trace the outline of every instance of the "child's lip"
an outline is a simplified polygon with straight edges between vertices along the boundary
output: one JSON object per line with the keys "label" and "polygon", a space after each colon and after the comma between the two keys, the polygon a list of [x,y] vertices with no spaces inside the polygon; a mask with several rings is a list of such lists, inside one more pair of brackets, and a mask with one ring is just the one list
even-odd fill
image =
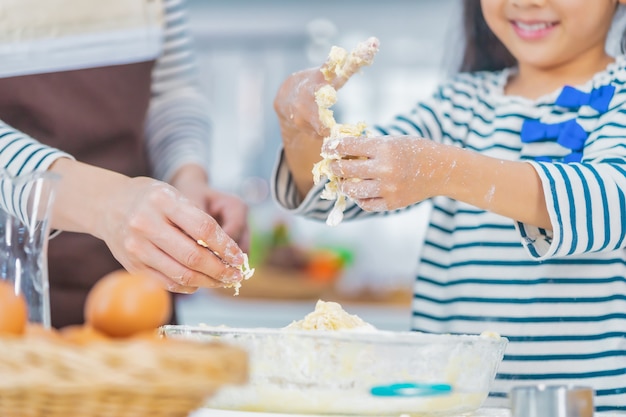
{"label": "child's lip", "polygon": [[523,39],[539,39],[544,37],[553,31],[553,30],[559,23],[558,21],[538,20],[510,20],[511,23],[516,33]]}

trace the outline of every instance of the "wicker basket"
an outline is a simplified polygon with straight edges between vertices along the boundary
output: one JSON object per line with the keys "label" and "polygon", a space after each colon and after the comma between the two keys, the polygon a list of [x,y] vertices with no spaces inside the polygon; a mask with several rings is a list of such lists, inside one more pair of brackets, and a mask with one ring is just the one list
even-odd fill
{"label": "wicker basket", "polygon": [[0,417],[185,417],[198,408],[222,385],[246,383],[248,375],[248,355],[241,349],[223,344],[172,340],[136,340],[95,342],[84,346],[43,338],[26,337],[22,338],[0,338]]}

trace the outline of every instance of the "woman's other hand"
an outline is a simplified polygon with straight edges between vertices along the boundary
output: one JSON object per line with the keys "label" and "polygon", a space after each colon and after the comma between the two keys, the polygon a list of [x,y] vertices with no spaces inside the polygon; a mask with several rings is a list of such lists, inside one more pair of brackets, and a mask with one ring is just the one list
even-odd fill
{"label": "woman's other hand", "polygon": [[190,164],[179,169],[169,182],[199,208],[206,212],[217,221],[220,226],[231,238],[235,240],[243,251],[249,251],[250,235],[248,221],[248,205],[238,196],[219,191],[209,186],[207,176],[204,170],[199,166]]}

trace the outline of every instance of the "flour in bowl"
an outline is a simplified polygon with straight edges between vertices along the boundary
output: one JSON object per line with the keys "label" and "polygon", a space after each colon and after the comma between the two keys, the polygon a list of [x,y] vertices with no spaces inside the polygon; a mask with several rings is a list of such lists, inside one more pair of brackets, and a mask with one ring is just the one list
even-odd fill
{"label": "flour in bowl", "polygon": [[339,303],[333,302],[327,302],[322,300],[318,300],[314,311],[306,315],[304,319],[293,322],[284,328],[286,329],[297,330],[361,330],[374,331],[376,328],[359,317],[346,312]]}

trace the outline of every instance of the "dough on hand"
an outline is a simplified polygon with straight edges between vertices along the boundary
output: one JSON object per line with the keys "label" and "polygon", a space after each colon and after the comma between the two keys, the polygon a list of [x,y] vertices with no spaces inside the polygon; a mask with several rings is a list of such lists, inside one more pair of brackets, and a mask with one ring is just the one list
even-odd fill
{"label": "dough on hand", "polygon": [[[250,268],[249,264],[248,255],[244,253],[244,261],[242,265],[238,266],[238,268],[242,273],[243,279],[247,280],[251,278],[255,271],[255,268]],[[225,286],[225,288],[235,288],[235,296],[239,295],[239,291],[241,287],[241,281],[233,284]],[[204,241],[198,238],[197,244],[211,250],[218,258],[222,259],[222,257],[217,253],[209,248],[209,245]]]}
{"label": "dough on hand", "polygon": [[[358,44],[354,50],[348,54],[346,50],[336,46],[332,47],[327,60],[321,71],[328,82],[339,79],[344,82],[357,72],[361,67],[372,63],[379,46],[378,38],[372,37],[367,40]],[[350,136],[354,137],[367,136],[366,124],[362,122],[355,124],[344,124],[336,123],[333,112],[330,108],[337,102],[337,93],[334,87],[328,84],[316,91],[315,96],[321,123],[330,130],[330,135],[324,139],[324,143],[332,141],[338,141],[344,137]],[[339,224],[343,219],[343,215],[346,205],[346,197],[339,189],[337,182],[338,178],[330,171],[329,166],[334,158],[322,152],[322,160],[315,164],[312,171],[315,185],[319,183],[324,176],[328,179],[320,198],[336,201],[328,217],[326,223],[331,226]]]}

